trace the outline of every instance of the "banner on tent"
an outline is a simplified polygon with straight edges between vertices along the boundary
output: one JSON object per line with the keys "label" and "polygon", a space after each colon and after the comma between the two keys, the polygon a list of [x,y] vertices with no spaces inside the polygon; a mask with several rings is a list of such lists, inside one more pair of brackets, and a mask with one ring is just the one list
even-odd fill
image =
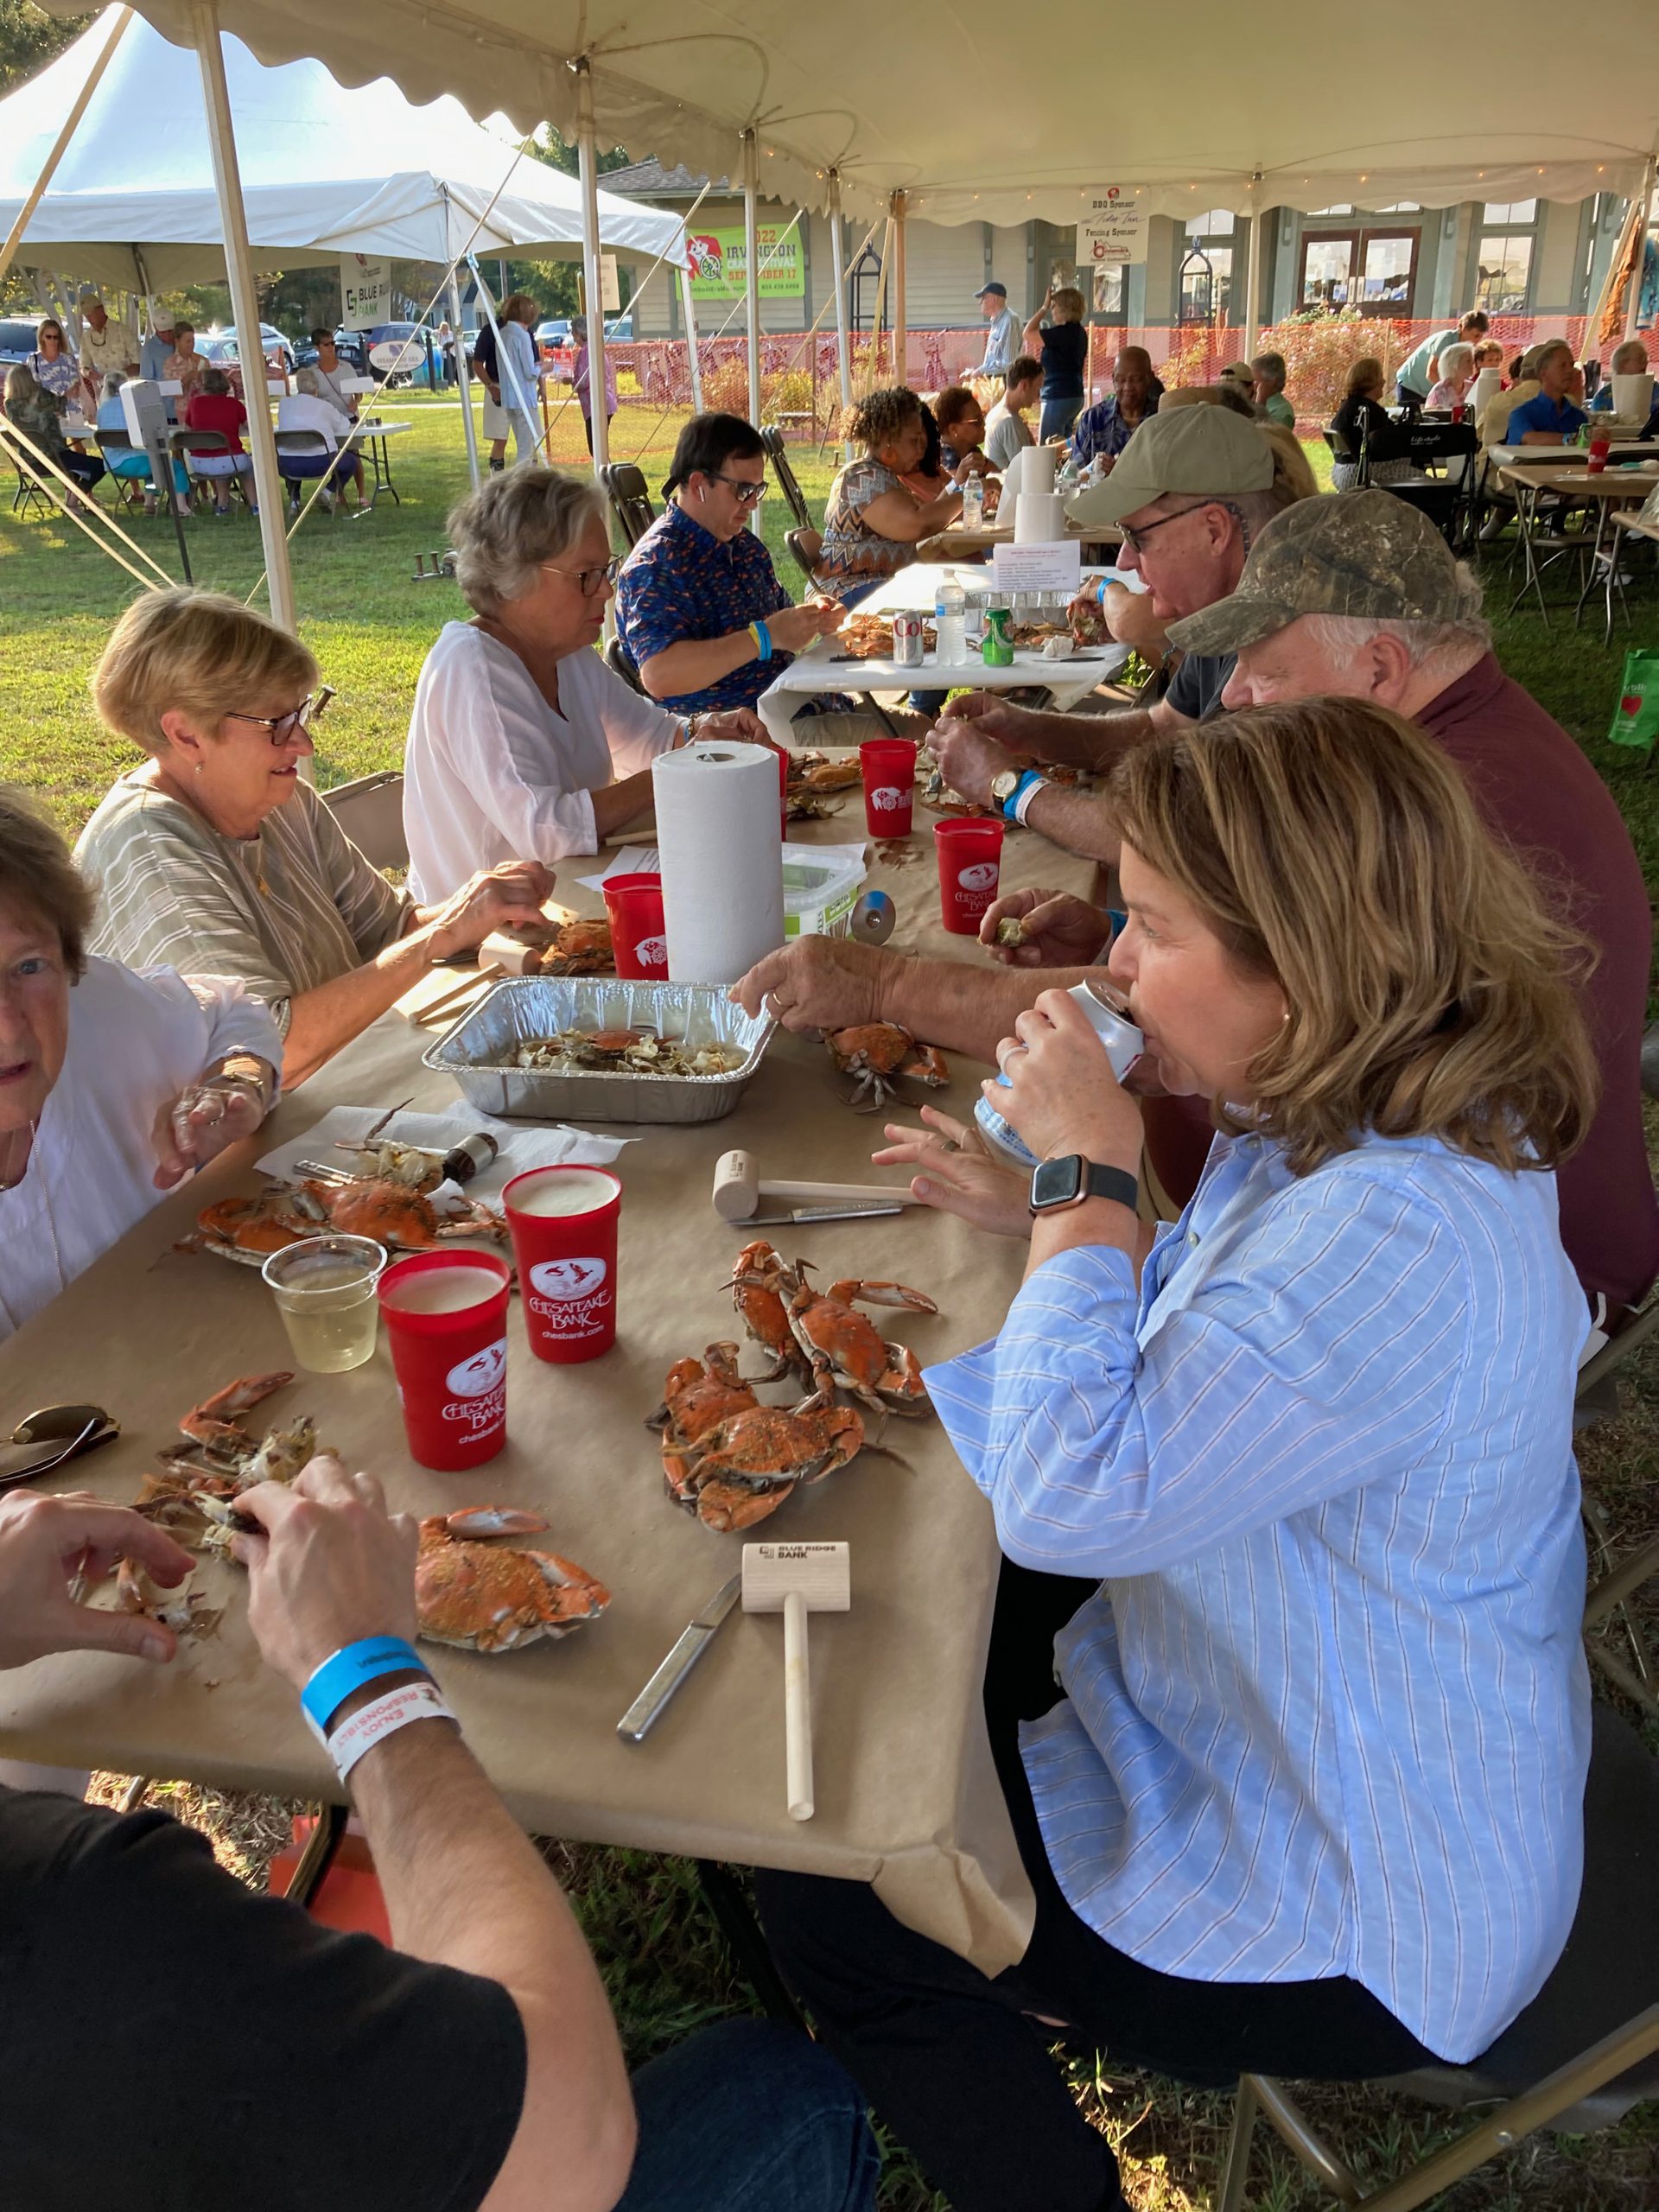
{"label": "banner on tent", "polygon": [[1076,259],[1081,267],[1107,268],[1147,260],[1146,223],[1142,205],[1129,188],[1116,186],[1098,188],[1089,194],[1086,210],[1077,225]]}
{"label": "banner on tent", "polygon": [[392,289],[391,260],[353,255],[344,257],[340,264],[343,327],[361,331],[391,320]]}
{"label": "banner on tent", "polygon": [[[693,299],[730,300],[744,293],[747,269],[745,235],[741,228],[688,234],[687,245],[692,269]],[[782,226],[757,226],[757,244],[761,263],[758,288],[761,296],[803,298],[805,291],[798,227],[779,244]]]}

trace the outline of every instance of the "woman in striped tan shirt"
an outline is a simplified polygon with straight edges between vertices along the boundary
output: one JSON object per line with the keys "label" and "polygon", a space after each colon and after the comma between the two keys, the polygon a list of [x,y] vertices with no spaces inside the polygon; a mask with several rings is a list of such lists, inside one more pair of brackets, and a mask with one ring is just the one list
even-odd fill
{"label": "woman in striped tan shirt", "polygon": [[474,947],[494,928],[538,920],[554,879],[538,862],[517,861],[475,876],[440,904],[423,908],[372,868],[297,769],[315,748],[308,724],[319,664],[305,645],[226,596],[181,589],[146,593],[122,617],[92,677],[93,697],[105,723],[143,747],[149,758],[118,780],[84,829],[75,855],[102,895],[92,950],[132,965],[235,977],[270,1006],[284,1036],[283,1083],[300,1081],[388,1009],[433,963]]}

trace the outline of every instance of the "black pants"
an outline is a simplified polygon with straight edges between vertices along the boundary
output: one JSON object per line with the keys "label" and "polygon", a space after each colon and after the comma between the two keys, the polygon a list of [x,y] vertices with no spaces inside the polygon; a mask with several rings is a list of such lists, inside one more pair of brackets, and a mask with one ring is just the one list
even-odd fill
{"label": "black pants", "polygon": [[[1046,1713],[1060,1694],[1052,1679],[1052,1638],[1096,1585],[1034,1574],[1004,1562],[987,1672],[985,1709],[999,1775],[1037,1902],[1036,1924],[1025,1958],[993,1980],[950,1950],[899,1924],[865,1885],[764,1871],[756,1877],[761,1916],[781,1968],[876,2110],[959,2212],[1116,2212],[1122,2202],[1116,2162],[1106,2143],[1079,2113],[1047,2048],[1057,2039],[1205,2087],[1227,2087],[1243,2071],[1312,2079],[1358,2079],[1426,2064],[1429,2055],[1372,1994],[1347,1978],[1268,1985],[1201,1983],[1145,1967],[1099,1938],[1065,1904],[1045,1854],[1015,1738],[1018,1722]],[[1032,2013],[1071,2024],[1065,2034],[1033,2022]]]}

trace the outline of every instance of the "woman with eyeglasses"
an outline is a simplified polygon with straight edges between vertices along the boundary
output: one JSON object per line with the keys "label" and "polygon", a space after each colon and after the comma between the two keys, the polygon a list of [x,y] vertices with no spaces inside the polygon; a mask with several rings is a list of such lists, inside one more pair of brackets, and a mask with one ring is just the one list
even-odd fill
{"label": "woman with eyeglasses", "polygon": [[[845,607],[853,607],[879,582],[915,560],[918,543],[959,518],[963,497],[958,480],[950,481],[935,498],[920,499],[903,480],[922,462],[928,445],[921,402],[912,391],[898,386],[873,392],[852,409],[842,425],[845,436],[863,451],[836,474],[829,495],[817,582]],[[969,473],[966,463],[956,475]]]}
{"label": "woman with eyeglasses", "polygon": [[766,450],[755,427],[729,412],[695,415],[680,433],[664,491],[669,504],[624,561],[617,582],[617,633],[648,695],[677,713],[752,707],[797,652],[839,627],[843,613],[838,604],[792,605],[762,537],[747,525],[766,491]]}
{"label": "woman with eyeglasses", "polygon": [[537,920],[553,879],[534,862],[502,868],[456,886],[442,905],[429,906],[391,886],[353,845],[298,767],[315,750],[308,725],[319,665],[300,641],[226,596],[178,588],[143,594],[120,620],[92,677],[93,701],[105,724],[143,748],[148,759],[118,779],[82,832],[75,856],[101,893],[92,950],[130,965],[234,977],[270,1006],[283,1038],[283,1080],[300,1082],[387,1010],[433,963],[475,946],[493,928]]}
{"label": "woman with eyeglasses", "polygon": [[[416,899],[440,899],[474,871],[521,857],[543,862],[595,852],[607,837],[647,816],[652,803],[651,762],[684,740],[692,725],[634,690],[595,652],[619,563],[612,557],[605,497],[591,479],[525,465],[486,482],[450,512],[447,528],[457,556],[456,579],[474,617],[446,624],[428,654],[416,689],[405,753],[404,823],[410,856],[410,887]],[[699,734],[766,743],[763,725],[746,708],[700,717]]]}

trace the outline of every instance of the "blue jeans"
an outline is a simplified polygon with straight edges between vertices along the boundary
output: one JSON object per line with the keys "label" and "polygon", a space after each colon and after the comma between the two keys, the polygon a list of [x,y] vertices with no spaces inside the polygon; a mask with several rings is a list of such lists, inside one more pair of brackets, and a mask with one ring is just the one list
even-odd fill
{"label": "blue jeans", "polygon": [[880,2159],[861,2093],[833,2056],[804,2036],[759,2019],[722,2021],[650,2063],[632,2077],[639,2119],[639,2145],[632,2177],[616,2212],[874,2212]]}

